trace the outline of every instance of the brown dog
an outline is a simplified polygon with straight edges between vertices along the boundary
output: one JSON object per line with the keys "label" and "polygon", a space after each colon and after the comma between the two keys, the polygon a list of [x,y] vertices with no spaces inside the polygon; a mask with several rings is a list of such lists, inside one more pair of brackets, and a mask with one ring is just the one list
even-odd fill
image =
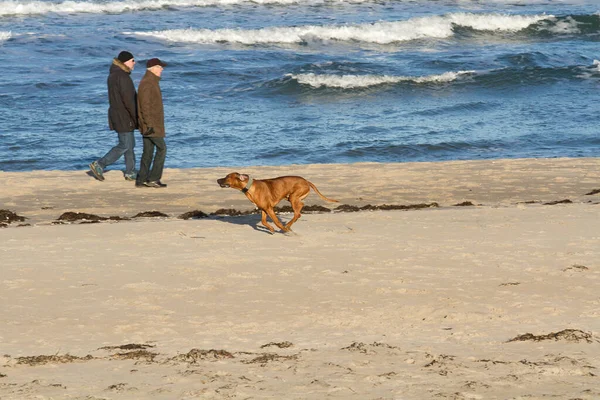
{"label": "brown dog", "polygon": [[[254,180],[247,175],[235,172],[229,174],[225,177],[217,180],[217,183],[223,188],[231,187],[239,190],[243,192],[251,202],[255,204],[262,212],[262,224],[266,227],[273,233],[274,229],[266,220],[267,214],[279,228],[285,232],[290,231],[291,225],[300,218],[302,209],[304,205],[303,201],[308,195],[311,188],[324,200],[330,202],[337,202],[339,201],[327,198],[320,193],[314,184],[299,176],[286,176],[270,179],[258,180]],[[294,217],[284,226],[280,221],[274,212],[274,208],[282,199],[286,199],[290,202],[294,212]]]}

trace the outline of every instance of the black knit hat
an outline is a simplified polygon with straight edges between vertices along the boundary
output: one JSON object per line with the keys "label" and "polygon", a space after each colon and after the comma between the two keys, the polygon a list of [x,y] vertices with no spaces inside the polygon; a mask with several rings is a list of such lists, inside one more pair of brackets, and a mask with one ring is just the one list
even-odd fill
{"label": "black knit hat", "polygon": [[120,52],[117,58],[120,61],[124,63],[134,58],[133,54],[127,51],[124,51]]}

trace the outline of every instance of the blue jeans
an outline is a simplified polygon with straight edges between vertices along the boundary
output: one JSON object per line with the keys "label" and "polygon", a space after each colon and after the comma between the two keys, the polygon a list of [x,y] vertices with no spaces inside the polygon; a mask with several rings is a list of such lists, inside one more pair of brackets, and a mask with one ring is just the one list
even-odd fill
{"label": "blue jeans", "polygon": [[[151,182],[160,180],[162,176],[167,150],[166,144],[164,138],[143,137],[143,151],[140,168],[137,178],[137,183],[142,184],[147,181]],[[152,170],[149,169],[152,164]],[[156,148],[156,153],[154,153]]]}
{"label": "blue jeans", "polygon": [[105,167],[114,163],[123,155],[125,159],[125,174],[131,174],[134,172],[136,163],[134,151],[135,141],[134,132],[118,133],[118,144],[111,149],[105,156],[98,160],[98,164],[104,169]]}

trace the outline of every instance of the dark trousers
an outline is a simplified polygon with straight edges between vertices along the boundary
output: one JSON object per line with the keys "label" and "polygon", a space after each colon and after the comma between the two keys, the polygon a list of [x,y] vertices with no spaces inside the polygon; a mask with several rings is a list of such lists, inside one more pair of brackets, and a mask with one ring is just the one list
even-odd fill
{"label": "dark trousers", "polygon": [[[140,168],[137,178],[137,183],[152,182],[160,180],[162,176],[167,150],[164,138],[143,137],[143,151]],[[149,169],[152,164],[152,170]],[[154,154],[155,148],[156,150],[156,154]]]}

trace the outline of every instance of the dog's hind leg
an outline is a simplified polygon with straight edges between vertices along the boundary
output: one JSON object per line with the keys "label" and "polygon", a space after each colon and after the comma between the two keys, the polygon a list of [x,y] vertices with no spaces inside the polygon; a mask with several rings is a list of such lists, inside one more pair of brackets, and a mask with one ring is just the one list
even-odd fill
{"label": "dog's hind leg", "polygon": [[301,216],[301,212],[304,206],[303,200],[308,196],[308,192],[300,196],[290,196],[289,201],[291,205],[294,212],[294,217],[286,224],[286,228],[291,229],[292,224],[296,222]]}
{"label": "dog's hind leg", "polygon": [[290,204],[291,203],[294,214],[293,218],[284,226],[289,230],[291,230],[291,228],[292,224],[296,222],[301,216],[301,211],[304,205],[304,204],[300,199],[296,199],[292,202],[291,198],[290,200]]}

